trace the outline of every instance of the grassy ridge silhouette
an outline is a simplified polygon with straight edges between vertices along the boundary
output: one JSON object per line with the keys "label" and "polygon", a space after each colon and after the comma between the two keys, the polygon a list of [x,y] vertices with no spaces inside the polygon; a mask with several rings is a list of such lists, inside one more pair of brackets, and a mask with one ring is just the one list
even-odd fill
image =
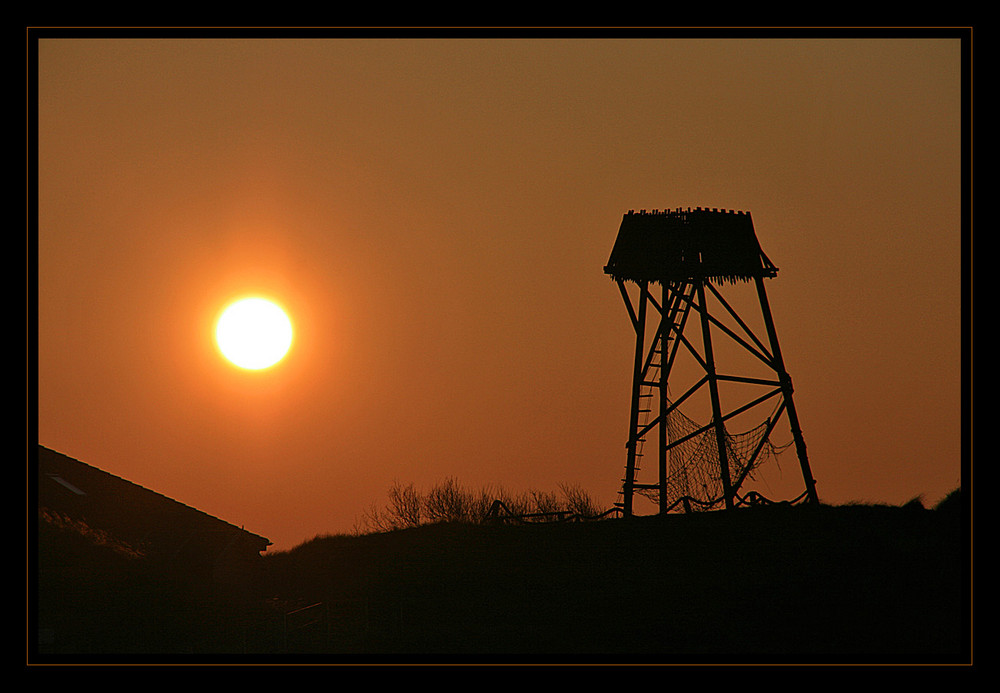
{"label": "grassy ridge silhouette", "polygon": [[642,657],[653,659],[790,657],[819,659],[880,658],[904,661],[951,660],[962,656],[965,640],[967,546],[963,545],[961,493],[956,492],[931,511],[916,499],[901,507],[878,505],[767,507],[734,511],[644,517],[593,522],[515,525],[441,521],[370,534],[319,537],[289,552],[267,557],[269,589],[301,601],[364,603],[368,628],[352,644],[346,633],[340,644],[349,651],[418,655],[508,655]]}

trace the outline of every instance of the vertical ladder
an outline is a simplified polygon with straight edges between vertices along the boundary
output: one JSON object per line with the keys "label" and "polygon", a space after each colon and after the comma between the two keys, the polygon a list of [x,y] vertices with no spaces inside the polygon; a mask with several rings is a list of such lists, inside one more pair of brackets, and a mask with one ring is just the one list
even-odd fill
{"label": "vertical ladder", "polygon": [[[642,366],[636,373],[635,377],[639,378],[639,387],[633,403],[635,410],[630,420],[635,422],[634,428],[630,431],[629,444],[635,443],[634,455],[626,463],[625,473],[615,506],[624,509],[627,513],[631,508],[631,499],[624,496],[636,489],[659,489],[661,494],[664,490],[665,470],[660,466],[660,484],[641,484],[636,481],[641,470],[645,438],[655,427],[648,424],[654,408],[653,403],[661,387],[666,387],[666,380],[673,357],[678,335],[682,334],[695,290],[695,284],[691,282],[670,283],[663,293],[665,305],[661,306],[661,323],[654,336],[653,342]],[[665,396],[656,408],[658,416],[662,411]],[[629,463],[632,467],[631,483],[629,483]],[[640,301],[646,300],[645,293],[640,293]],[[665,428],[665,421],[661,420],[658,425]],[[644,330],[645,326],[641,324],[636,328]],[[640,310],[640,315],[644,315],[646,310]]]}

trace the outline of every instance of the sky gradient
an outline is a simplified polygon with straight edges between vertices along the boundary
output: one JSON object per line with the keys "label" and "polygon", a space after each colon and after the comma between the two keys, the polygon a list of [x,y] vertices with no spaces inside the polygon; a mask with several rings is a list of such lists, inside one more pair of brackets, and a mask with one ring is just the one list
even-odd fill
{"label": "sky gradient", "polygon": [[[351,532],[395,480],[426,489],[452,476],[471,489],[496,484],[515,492],[578,484],[605,508],[615,502],[625,464],[633,335],[618,289],[602,270],[627,210],[704,206],[750,211],[761,246],[780,271],[767,288],[819,496],[826,503],[938,501],[962,481],[962,45],[958,38],[714,39],[190,39],[157,39],[41,38],[38,53],[38,442],[269,538],[280,551],[325,533]],[[256,374],[235,369],[219,356],[212,339],[213,322],[228,301],[250,291],[271,296],[287,308],[295,327],[294,347],[278,367]],[[802,489],[795,458],[788,456],[777,476]]]}

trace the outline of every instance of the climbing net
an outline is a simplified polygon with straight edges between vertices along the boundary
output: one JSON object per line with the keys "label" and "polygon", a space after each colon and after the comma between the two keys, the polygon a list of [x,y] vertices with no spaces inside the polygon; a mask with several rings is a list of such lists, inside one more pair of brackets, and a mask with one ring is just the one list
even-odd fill
{"label": "climbing net", "polygon": [[[667,506],[671,510],[682,504],[685,510],[693,511],[712,508],[724,501],[719,450],[715,428],[709,427],[698,433],[704,427],[674,408],[666,417],[668,440],[684,440],[670,448],[666,482]],[[772,428],[772,415],[750,430],[736,434],[725,433],[726,456],[731,480],[752,479],[756,470],[773,460],[776,464],[778,456],[792,444],[792,440],[779,446],[772,443],[769,434]],[[659,504],[659,489],[644,487],[635,491]],[[744,499],[749,503],[763,498],[752,491]]]}

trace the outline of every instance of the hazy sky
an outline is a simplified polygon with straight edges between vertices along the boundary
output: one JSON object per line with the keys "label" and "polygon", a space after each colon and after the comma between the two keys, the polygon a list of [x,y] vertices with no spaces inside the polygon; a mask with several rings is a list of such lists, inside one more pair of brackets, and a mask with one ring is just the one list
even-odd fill
{"label": "hazy sky", "polygon": [[[713,39],[184,39],[41,39],[38,66],[38,442],[269,538],[280,551],[324,533],[351,532],[371,503],[381,504],[393,480],[427,489],[451,476],[472,489],[498,484],[514,492],[577,483],[606,508],[615,501],[625,463],[633,334],[618,290],[602,270],[627,210],[704,206],[751,211],[760,243],[780,272],[766,283],[819,495],[827,503],[937,501],[961,482],[961,44],[957,38]],[[285,303],[297,330],[293,349],[279,366],[262,374],[238,371],[217,355],[212,322],[227,300],[245,292],[265,292]],[[778,476],[802,489],[796,462],[789,454]]]}

